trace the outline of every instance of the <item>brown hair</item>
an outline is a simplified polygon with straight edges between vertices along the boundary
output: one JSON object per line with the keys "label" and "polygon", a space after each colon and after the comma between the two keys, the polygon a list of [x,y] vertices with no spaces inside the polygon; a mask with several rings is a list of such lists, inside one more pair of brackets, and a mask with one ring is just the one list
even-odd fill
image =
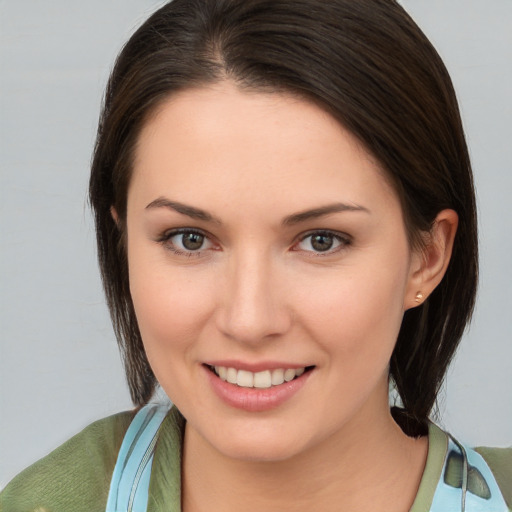
{"label": "brown hair", "polygon": [[[380,163],[392,181],[401,200],[410,242],[417,243],[420,233],[429,231],[439,210],[452,207],[460,217],[451,262],[443,280],[421,307],[406,311],[389,367],[404,408],[393,412],[406,434],[422,435],[447,368],[473,310],[477,281],[477,228],[472,173],[455,94],[447,70],[429,41],[396,0],[174,0],[155,12],[131,37],[118,57],[107,88],[92,165],[89,196],[95,216],[100,267],[114,327],[121,348],[133,402],[141,406],[152,396],[156,382],[144,351],[129,290],[127,257],[123,241],[127,194],[135,145],[143,123],[163,100],[179,90],[230,79],[240,87],[255,90],[286,91],[318,103],[356,136]],[[109,212],[113,205],[119,216],[119,230]]]}

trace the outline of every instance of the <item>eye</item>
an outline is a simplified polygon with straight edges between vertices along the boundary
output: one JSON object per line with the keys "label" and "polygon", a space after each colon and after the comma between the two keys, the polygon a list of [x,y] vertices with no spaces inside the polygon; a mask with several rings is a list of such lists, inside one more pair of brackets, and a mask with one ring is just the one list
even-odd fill
{"label": "eye", "polygon": [[316,253],[333,253],[350,244],[350,239],[346,236],[329,231],[317,231],[315,232],[311,232],[302,237],[296,245],[297,250]]}
{"label": "eye", "polygon": [[166,232],[159,240],[164,246],[177,254],[190,255],[195,254],[199,255],[202,251],[211,249],[214,245],[208,237],[203,233],[196,230],[183,228]]}

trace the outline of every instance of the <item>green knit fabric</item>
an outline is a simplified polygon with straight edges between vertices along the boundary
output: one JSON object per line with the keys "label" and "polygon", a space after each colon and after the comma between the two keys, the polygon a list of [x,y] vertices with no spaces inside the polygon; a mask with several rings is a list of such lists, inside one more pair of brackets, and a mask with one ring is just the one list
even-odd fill
{"label": "green knit fabric", "polygon": [[512,510],[512,447],[506,448],[492,448],[480,447],[475,449],[484,458],[491,469],[498,484],[509,509]]}
{"label": "green knit fabric", "polygon": [[93,423],[47,456],[26,469],[12,480],[0,495],[0,512],[99,512],[105,510],[111,476],[124,435],[134,415],[134,412],[125,412]]}
{"label": "green knit fabric", "polygon": [[[95,422],[50,454],[25,470],[12,480],[0,494],[0,512],[103,512],[105,509],[111,477],[123,437],[135,412],[126,412]],[[148,512],[180,512],[181,466],[181,451],[185,421],[177,409],[173,407],[161,426],[154,459],[149,494]],[[428,512],[437,483],[440,477],[448,443],[447,434],[432,424],[429,431],[429,450],[424,474],[410,512]],[[502,449],[478,448],[478,452],[484,457],[494,474],[511,512],[512,508],[512,448]]]}
{"label": "green knit fabric", "polygon": [[185,426],[185,420],[174,406],[163,422],[159,435],[153,463],[150,484],[147,512],[181,512],[181,451]]}
{"label": "green knit fabric", "polygon": [[411,508],[410,512],[427,512],[432,502],[437,485],[441,477],[444,461],[448,446],[448,438],[446,434],[434,424],[430,422],[429,429],[429,445],[426,464],[424,471],[415,500]]}

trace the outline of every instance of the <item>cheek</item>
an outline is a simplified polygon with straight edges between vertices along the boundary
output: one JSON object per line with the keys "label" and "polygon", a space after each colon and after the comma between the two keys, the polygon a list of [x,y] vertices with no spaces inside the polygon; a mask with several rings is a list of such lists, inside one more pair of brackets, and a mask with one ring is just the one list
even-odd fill
{"label": "cheek", "polygon": [[139,327],[146,351],[151,359],[154,354],[161,356],[167,353],[185,350],[190,342],[203,327],[210,314],[212,302],[211,286],[205,276],[197,276],[185,268],[173,267],[160,259],[147,257],[134,251],[129,259],[130,279],[130,289]]}
{"label": "cheek", "polygon": [[312,280],[306,288],[295,290],[295,296],[299,297],[300,311],[298,315],[311,334],[329,352],[341,358],[352,366],[359,362],[364,366],[374,361],[378,364],[387,364],[396,341],[403,316],[403,297],[406,280],[406,274],[402,265],[392,268],[382,265],[381,270],[371,272],[368,266],[363,265],[360,267],[344,268],[324,279]]}

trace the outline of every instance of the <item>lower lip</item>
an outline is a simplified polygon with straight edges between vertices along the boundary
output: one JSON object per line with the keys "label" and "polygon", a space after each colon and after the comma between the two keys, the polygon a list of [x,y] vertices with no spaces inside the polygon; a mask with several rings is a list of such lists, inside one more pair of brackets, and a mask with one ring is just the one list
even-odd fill
{"label": "lower lip", "polygon": [[307,371],[300,376],[291,381],[275,386],[268,388],[247,388],[239,386],[224,381],[208,368],[204,366],[204,370],[215,393],[228,405],[235,408],[251,412],[258,412],[267,411],[278,407],[290,399],[303,387],[313,370]]}

